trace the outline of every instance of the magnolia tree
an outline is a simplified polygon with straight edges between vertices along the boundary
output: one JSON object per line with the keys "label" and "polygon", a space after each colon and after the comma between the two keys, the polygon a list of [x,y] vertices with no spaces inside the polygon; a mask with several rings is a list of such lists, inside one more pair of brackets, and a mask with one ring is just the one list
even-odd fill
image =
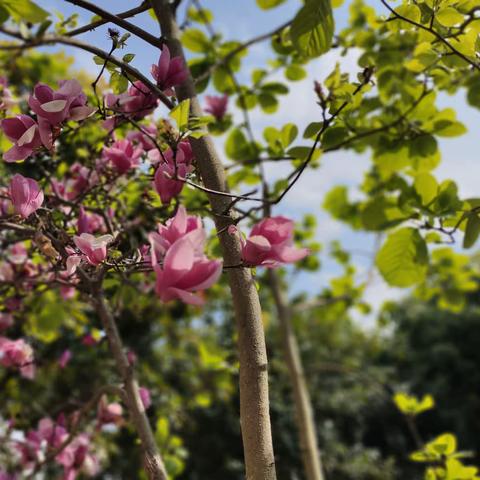
{"label": "magnolia tree", "polygon": [[[87,363],[83,366],[102,383],[78,404],[50,403],[51,411],[14,411],[5,407],[0,449],[1,479],[40,478],[43,473],[65,479],[108,474],[109,458],[102,446],[110,427],[131,429],[140,444],[144,477],[163,480],[178,473],[164,439],[170,436],[163,423],[151,424],[151,391],[136,378],[145,352],[130,350],[128,338],[122,340],[117,323],[126,287],[132,288],[138,300],[199,317],[218,296],[216,282],[229,282],[238,349],[240,416],[246,478],[258,480],[276,479],[269,411],[267,354],[259,295],[268,295],[275,306],[292,390],[305,474],[308,480],[324,479],[313,413],[291,317],[298,305],[288,305],[285,264],[308,270],[318,269],[311,217],[295,232],[294,221],[277,213],[285,196],[295,196],[304,175],[317,166],[320,155],[343,149],[372,153],[372,165],[365,173],[361,199],[350,202],[346,187],[337,186],[325,197],[325,208],[336,218],[359,230],[388,233],[376,256],[377,268],[391,286],[415,287],[422,299],[437,295],[443,308],[461,309],[465,295],[476,288],[471,267],[450,247],[435,248],[435,244],[450,243],[464,230],[464,247],[472,247],[480,233],[479,199],[460,199],[454,181],[438,182],[432,173],[440,160],[437,137],[461,135],[465,130],[452,109],[439,109],[435,103],[437,91],[467,91],[470,104],[479,107],[480,69],[477,54],[480,4],[474,0],[379,1],[378,10],[353,0],[349,27],[335,34],[332,8],[342,1],[305,0],[284,24],[250,39],[224,39],[216,29],[214,13],[199,1],[149,0],[117,15],[85,0],[64,0],[95,16],[89,24],[77,26],[77,15],[56,18],[31,0],[4,0],[0,5],[1,49],[7,52],[0,92],[3,161],[0,211],[1,263],[0,361],[6,384],[16,376],[22,379],[17,388],[54,373],[60,380],[85,349],[100,349],[105,337],[118,376],[110,377]],[[266,116],[275,112],[290,83],[306,77],[305,65],[333,48],[358,54],[358,76],[352,80],[337,65],[323,83],[312,78],[311,101],[318,103],[318,117],[309,119],[300,142],[296,124],[271,125],[259,136],[250,119],[250,111],[259,108]],[[28,50],[47,45],[64,45],[90,52],[96,65],[89,82],[71,78],[39,78],[37,84],[15,76],[15,65]],[[413,459],[425,463],[427,479],[476,479],[477,469],[462,465],[453,436],[445,435],[419,448]],[[365,286],[348,266],[345,275],[300,308],[332,303],[366,308],[361,296]],[[250,45],[270,41],[272,60],[267,67],[253,69],[250,82],[242,71],[242,59]],[[131,35],[156,48],[157,55],[149,73],[131,66],[136,52],[128,52]],[[414,416],[430,406],[404,395],[395,399],[411,426]],[[108,24],[109,43],[105,49],[80,40],[81,35]],[[266,164],[286,161],[292,168],[286,178],[270,180]],[[160,32],[141,29],[134,17],[148,11],[158,21]],[[70,308],[71,324],[56,325],[55,308]],[[224,135],[228,162],[223,162],[211,135]],[[53,328],[24,319],[52,304],[41,322],[53,322]],[[285,0],[256,0],[260,9],[276,8]],[[58,338],[54,329],[67,328],[69,337]],[[285,74],[286,83],[271,79],[279,71]],[[157,308],[144,320],[155,324]],[[231,112],[234,108],[242,114],[237,124]],[[194,53],[186,61],[184,48]]]}

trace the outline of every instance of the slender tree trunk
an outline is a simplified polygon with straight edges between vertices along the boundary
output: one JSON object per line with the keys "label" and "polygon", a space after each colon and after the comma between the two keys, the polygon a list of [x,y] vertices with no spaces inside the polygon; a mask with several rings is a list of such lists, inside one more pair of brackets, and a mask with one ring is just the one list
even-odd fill
{"label": "slender tree trunk", "polygon": [[[250,270],[246,268],[229,268],[228,275],[233,301],[238,334],[238,347],[240,366],[240,417],[246,469],[247,480],[275,480],[276,476],[269,410],[267,357],[259,297]],[[223,164],[215,148],[211,137],[207,135],[199,139],[190,139],[198,170],[206,187],[217,191],[228,192]],[[210,193],[209,198],[222,249],[225,265],[236,265],[240,263],[240,245],[238,237],[229,235],[227,231],[228,226],[234,223],[234,215],[230,208],[231,198]],[[183,48],[180,42],[180,32],[167,0],[149,0],[159,20],[162,34],[173,56],[184,56]],[[183,85],[176,89],[179,100],[191,98],[191,114],[200,117],[203,113],[196,95],[193,79],[190,75]]]}
{"label": "slender tree trunk", "polygon": [[304,467],[308,480],[324,480],[324,478],[318,445],[313,411],[298,346],[297,340],[291,324],[291,313],[284,295],[278,275],[274,270],[268,270],[268,279],[274,300],[280,324],[282,340],[290,379],[290,383],[293,389],[296,418]]}
{"label": "slender tree trunk", "polygon": [[124,383],[127,406],[132,422],[140,438],[144,456],[144,467],[150,480],[167,480],[167,473],[159,451],[139,393],[139,387],[132,368],[125,354],[122,342],[116,324],[115,320],[105,300],[101,291],[96,291],[92,296],[94,307],[101,320],[118,370]]}

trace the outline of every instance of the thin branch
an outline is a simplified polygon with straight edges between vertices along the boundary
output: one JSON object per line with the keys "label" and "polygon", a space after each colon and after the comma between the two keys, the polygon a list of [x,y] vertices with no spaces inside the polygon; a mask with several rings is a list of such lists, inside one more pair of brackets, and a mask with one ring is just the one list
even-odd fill
{"label": "thin branch", "polygon": [[430,27],[427,27],[408,18],[403,16],[395,11],[387,2],[386,0],[381,0],[381,3],[393,14],[395,18],[406,22],[418,28],[428,32],[435,36],[439,41],[445,45],[456,55],[475,68],[475,69],[480,70],[480,65],[475,62],[458,50],[440,34],[437,31]]}
{"label": "thin branch", "polygon": [[138,383],[135,377],[133,369],[125,353],[124,348],[115,320],[109,307],[106,302],[100,285],[91,284],[91,299],[94,307],[103,324],[116,365],[124,383],[125,390],[128,409],[133,423],[141,440],[142,448],[144,455],[145,468],[150,480],[167,480],[168,476],[162,459],[158,449],[152,429],[148,420],[142,400],[140,396]]}
{"label": "thin branch", "polygon": [[255,37],[243,43],[231,51],[212,65],[204,72],[200,76],[195,79],[196,84],[201,82],[210,76],[212,72],[221,66],[225,65],[237,55],[254,44],[262,42],[266,40],[279,33],[291,24],[291,20],[290,20],[271,31],[261,35]]}
{"label": "thin branch", "polygon": [[[70,46],[87,51],[121,68],[125,72],[141,81],[150,89],[152,93],[160,99],[162,103],[170,109],[174,107],[173,102],[152,82],[139,71],[135,68],[114,56],[109,55],[109,53],[99,48],[79,40],[63,36],[46,36],[39,39],[26,40],[21,44],[0,45],[0,50],[19,50],[33,48],[46,45],[50,45],[61,44]],[[17,32],[13,32],[0,26],[0,32],[16,38],[22,39],[21,35]]]}
{"label": "thin branch", "polygon": [[69,3],[75,5],[98,15],[103,19],[115,24],[120,27],[130,32],[153,46],[159,48],[163,45],[163,41],[155,36],[131,23],[124,19],[101,8],[96,5],[85,0],[63,0]]}
{"label": "thin branch", "polygon": [[[64,34],[66,36],[71,37],[82,34],[88,32],[108,23],[108,19],[102,19],[83,26],[70,31]],[[147,1],[145,1],[137,7],[131,9],[124,12],[119,13],[114,16],[121,19],[129,18],[146,11],[150,8]]]}

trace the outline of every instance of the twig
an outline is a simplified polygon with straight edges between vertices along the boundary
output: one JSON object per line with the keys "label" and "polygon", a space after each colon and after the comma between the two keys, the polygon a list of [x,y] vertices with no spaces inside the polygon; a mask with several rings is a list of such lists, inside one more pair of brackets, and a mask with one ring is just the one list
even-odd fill
{"label": "twig", "polygon": [[[108,23],[108,19],[102,19],[83,26],[70,31],[63,34],[66,36],[71,37],[82,34],[88,32]],[[150,8],[147,1],[145,1],[137,7],[131,9],[124,12],[119,13],[115,15],[118,18],[123,19],[132,17],[140,13],[144,12]]]}

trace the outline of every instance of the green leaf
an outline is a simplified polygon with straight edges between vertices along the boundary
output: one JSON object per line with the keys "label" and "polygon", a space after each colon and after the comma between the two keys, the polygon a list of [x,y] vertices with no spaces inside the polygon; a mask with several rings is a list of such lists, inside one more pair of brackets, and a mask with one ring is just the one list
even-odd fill
{"label": "green leaf", "polygon": [[255,152],[255,148],[248,142],[246,137],[244,133],[239,129],[235,127],[230,133],[226,141],[225,146],[226,152],[228,156],[234,160],[240,161],[254,158]]}
{"label": "green leaf", "polygon": [[192,7],[189,8],[187,13],[189,18],[192,20],[203,24],[212,22],[214,17],[212,12],[209,9],[203,8],[200,10],[192,6]]}
{"label": "green leaf", "polygon": [[194,52],[203,53],[208,51],[210,47],[210,42],[206,35],[202,31],[198,29],[194,29],[190,28],[184,32],[181,38],[182,44],[188,49]]}
{"label": "green leaf", "polygon": [[448,27],[452,27],[456,25],[460,24],[465,20],[465,16],[458,11],[452,7],[447,7],[442,9],[436,13],[435,18],[438,22],[444,26]]}
{"label": "green leaf", "polygon": [[295,140],[298,134],[298,129],[296,125],[291,123],[289,123],[284,126],[281,131],[281,142],[283,147],[286,148]]}
{"label": "green leaf", "polygon": [[169,116],[176,121],[179,130],[185,129],[188,125],[190,109],[190,99],[186,99],[179,103],[175,108],[170,111]]}
{"label": "green leaf", "polygon": [[468,215],[463,243],[463,248],[467,249],[473,246],[478,238],[480,234],[480,219],[477,213],[473,212]]}
{"label": "green leaf", "polygon": [[415,177],[414,186],[415,190],[422,200],[422,205],[426,206],[437,196],[438,190],[438,186],[437,182],[433,176],[428,173],[421,173]]}
{"label": "green leaf", "polygon": [[284,3],[285,3],[286,0],[256,0],[259,7],[263,9],[270,9],[278,6]]}
{"label": "green leaf", "polygon": [[20,21],[32,23],[42,23],[49,15],[49,13],[30,0],[2,0],[2,8],[8,10],[15,21],[20,22]]}
{"label": "green leaf", "polygon": [[128,86],[128,81],[127,79],[124,75],[119,72],[113,72],[110,78],[110,85],[112,88],[115,94],[119,94],[124,92],[127,90]]}
{"label": "green leaf", "polygon": [[10,15],[8,10],[4,7],[0,5],[0,24],[2,24],[7,21]]}
{"label": "green leaf", "polygon": [[424,240],[415,228],[405,227],[390,234],[378,253],[376,260],[377,267],[387,283],[393,286],[402,287],[408,287],[423,280],[426,273],[428,262],[428,251]]}
{"label": "green leaf", "polygon": [[274,113],[277,111],[278,107],[278,101],[275,96],[272,95],[267,93],[262,93],[258,96],[258,100],[261,107],[264,112],[269,114]]}
{"label": "green leaf", "polygon": [[297,81],[301,80],[305,78],[307,74],[304,68],[300,66],[296,65],[289,65],[285,70],[285,75],[288,80],[293,81]]}
{"label": "green leaf", "polygon": [[305,129],[303,136],[304,139],[311,139],[315,138],[322,127],[323,126],[323,122],[311,122]]}
{"label": "green leaf", "polygon": [[330,0],[307,0],[305,4],[299,11],[292,22],[290,33],[291,39],[294,46],[299,53],[308,57],[316,57],[328,51],[331,45],[334,31],[334,22]]}
{"label": "green leaf", "polygon": [[135,54],[130,53],[123,55],[123,62],[128,63],[129,63],[134,59],[135,55]]}

